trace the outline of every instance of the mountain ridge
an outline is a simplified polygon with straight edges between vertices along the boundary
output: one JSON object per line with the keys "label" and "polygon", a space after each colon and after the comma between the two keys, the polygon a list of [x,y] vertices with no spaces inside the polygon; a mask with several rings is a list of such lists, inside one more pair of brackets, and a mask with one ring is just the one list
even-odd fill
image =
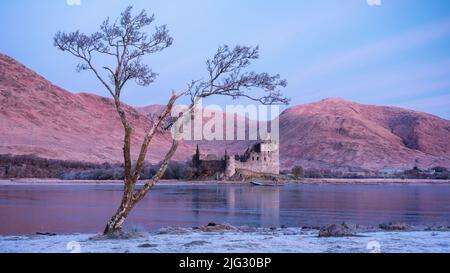
{"label": "mountain ridge", "polygon": [[[430,114],[391,106],[376,106],[351,102],[341,98],[329,98],[321,101],[289,107],[279,115],[280,129],[280,160],[282,169],[288,169],[301,164],[304,168],[349,171],[385,171],[409,169],[416,166],[423,168],[438,166],[450,168],[450,121]],[[123,130],[111,99],[87,93],[72,93],[53,84],[32,70],[10,57],[0,54],[0,115],[1,121],[0,154],[32,154],[46,158],[92,162],[121,162]],[[208,142],[204,141],[182,141],[174,160],[189,160],[194,152],[196,144],[200,144],[201,149],[209,153],[223,154],[224,150],[228,149],[230,153],[243,153],[251,141]],[[136,158],[142,140],[146,130],[152,122],[152,115],[158,114],[164,105],[152,105],[145,107],[134,107],[125,105],[126,111],[135,130],[132,142],[133,157]],[[170,132],[161,132],[156,136],[150,147],[147,160],[154,163],[160,161],[170,144]]]}

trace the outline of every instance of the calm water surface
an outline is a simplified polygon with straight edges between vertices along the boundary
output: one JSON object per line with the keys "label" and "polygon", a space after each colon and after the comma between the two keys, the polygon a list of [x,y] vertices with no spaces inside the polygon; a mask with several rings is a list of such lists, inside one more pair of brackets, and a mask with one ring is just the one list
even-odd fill
{"label": "calm water surface", "polygon": [[[394,185],[376,186],[360,185],[292,186],[280,187],[218,186],[180,186],[158,185],[135,209],[127,222],[128,227],[135,227],[151,230],[169,226],[183,226],[188,227],[204,225],[210,222],[224,222],[236,225],[267,226],[319,226],[344,221],[366,225],[375,225],[388,221],[400,221],[415,225],[430,225],[439,224],[450,225],[450,185]],[[37,232],[73,233],[78,232],[97,232],[102,230],[106,222],[116,209],[121,198],[121,186],[105,185],[61,185],[37,186],[16,185],[12,186],[0,186],[0,234],[31,234]]]}

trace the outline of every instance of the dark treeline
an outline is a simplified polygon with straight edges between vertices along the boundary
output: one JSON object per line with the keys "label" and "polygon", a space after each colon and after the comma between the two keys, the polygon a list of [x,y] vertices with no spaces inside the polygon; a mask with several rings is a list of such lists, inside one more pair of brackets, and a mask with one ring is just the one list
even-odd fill
{"label": "dark treeline", "polygon": [[[67,180],[122,180],[124,177],[124,170],[123,165],[105,163],[101,164],[73,161],[58,160],[41,158],[33,155],[0,155],[0,178],[6,179],[13,178],[51,178]],[[292,170],[282,172],[281,177],[298,179],[305,178],[391,178],[414,179],[450,179],[450,171],[443,167],[436,167],[431,169],[423,170],[416,167],[410,170],[394,172],[395,173],[361,172],[345,172],[326,170],[304,169],[300,166],[296,166]],[[193,167],[191,162],[187,162],[171,161],[162,179],[186,179],[184,180],[198,179],[196,171]],[[141,179],[149,179],[155,175],[161,164],[146,164],[141,173]]]}
{"label": "dark treeline", "polygon": [[0,155],[0,177],[3,178],[62,178],[63,174],[70,171],[81,171],[103,167],[103,165],[82,162],[48,159],[41,158],[33,155]]}
{"label": "dark treeline", "polygon": [[[100,164],[72,161],[49,159],[42,158],[32,155],[0,155],[0,178],[6,179],[11,178],[51,178],[67,180],[122,180],[124,177],[124,169],[122,164],[112,164],[106,163]],[[174,161],[170,163],[163,179],[190,179],[194,176],[195,172],[191,165],[187,163]],[[156,173],[159,168],[160,164],[146,164],[141,174],[141,179],[150,179]]]}
{"label": "dark treeline", "polygon": [[448,170],[444,167],[436,167],[426,170],[422,170],[416,167],[413,169],[398,173],[397,176],[401,178],[416,179],[450,179],[450,171]]}
{"label": "dark treeline", "polygon": [[390,178],[413,179],[450,179],[450,171],[444,167],[436,167],[428,169],[421,169],[417,167],[410,170],[399,171],[387,173],[383,172],[364,172],[360,171],[356,172],[347,172],[327,170],[309,169],[304,170],[301,166],[295,166],[291,171],[287,171],[282,174],[288,175],[296,179],[301,178],[346,178],[350,179],[367,178]]}
{"label": "dark treeline", "polygon": [[[66,180],[124,180],[124,169],[122,165],[110,165],[106,167],[101,164],[99,167],[91,169],[85,170],[73,170],[64,172],[60,178]],[[162,179],[192,179],[195,173],[194,169],[186,163],[183,162],[171,161]],[[146,164],[141,172],[140,179],[146,180],[147,179],[151,179],[157,172],[161,164]]]}

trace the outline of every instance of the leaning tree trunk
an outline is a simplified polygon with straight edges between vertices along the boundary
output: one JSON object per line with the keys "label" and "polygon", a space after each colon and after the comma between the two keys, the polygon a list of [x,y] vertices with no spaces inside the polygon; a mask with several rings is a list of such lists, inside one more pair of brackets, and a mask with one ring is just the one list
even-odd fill
{"label": "leaning tree trunk", "polygon": [[122,227],[128,215],[132,209],[134,207],[135,203],[133,199],[133,190],[130,189],[128,185],[126,185],[124,190],[124,194],[120,205],[118,209],[108,222],[104,230],[103,234],[111,234],[116,232],[122,230]]}
{"label": "leaning tree trunk", "polygon": [[134,187],[138,180],[144,165],[145,157],[147,153],[148,147],[152,139],[158,128],[166,117],[169,115],[175,102],[181,95],[177,95],[173,94],[169,102],[165,109],[161,114],[157,122],[155,122],[145,137],[141,149],[133,175],[130,152],[131,148],[131,139],[132,129],[126,118],[125,112],[121,107],[118,98],[115,99],[116,107],[124,127],[125,131],[123,152],[124,158],[124,172],[125,176],[124,183],[124,194],[120,205],[118,209],[108,222],[104,230],[103,234],[111,234],[121,230],[124,223],[130,212],[133,208],[145,195],[162,177],[167,169],[169,160],[172,158],[178,146],[178,141],[174,139],[171,147],[167,153],[159,170],[149,182],[144,184],[143,188],[136,192]]}
{"label": "leaning tree trunk", "polygon": [[129,214],[135,205],[142,200],[145,196],[160,180],[164,174],[167,169],[169,161],[173,156],[178,146],[178,140],[173,139],[171,147],[167,153],[158,171],[151,180],[144,184],[142,188],[135,192],[134,187],[137,181],[133,179],[131,180],[125,180],[125,186],[123,198],[119,207],[117,211],[107,224],[104,230],[104,235],[111,234],[121,230],[124,223]]}
{"label": "leaning tree trunk", "polygon": [[[133,196],[134,192],[134,186],[135,182],[131,178],[132,167],[131,160],[131,142],[132,128],[127,120],[125,112],[122,107],[118,96],[115,96],[114,99],[115,105],[123,126],[124,128],[124,144],[123,148],[124,164],[124,191],[121,203],[118,209],[108,222],[104,230],[103,234],[110,234],[121,230],[124,222],[131,210],[135,204]],[[120,93],[120,90],[116,88],[116,94]]]}

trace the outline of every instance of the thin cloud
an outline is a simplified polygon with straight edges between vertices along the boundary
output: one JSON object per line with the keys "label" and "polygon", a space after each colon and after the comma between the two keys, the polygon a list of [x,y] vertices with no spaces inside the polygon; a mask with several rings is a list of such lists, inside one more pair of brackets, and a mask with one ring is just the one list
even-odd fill
{"label": "thin cloud", "polygon": [[[371,74],[365,74],[359,77],[355,76],[341,81],[331,83],[331,87],[327,89],[327,93],[334,94],[346,94],[352,96],[362,95],[370,97],[372,93],[378,99],[398,98],[400,96],[412,96],[417,95],[416,91],[421,93],[435,90],[443,87],[437,83],[442,83],[441,79],[444,79],[447,84],[445,87],[448,87],[448,79],[450,78],[450,58],[439,62],[416,66],[398,67],[381,70],[375,75]],[[429,83],[434,83],[433,85]]]}
{"label": "thin cloud", "polygon": [[332,72],[363,65],[368,61],[380,58],[385,58],[392,54],[406,50],[426,44],[450,34],[450,20],[445,21],[415,29],[397,36],[358,48],[348,51],[339,53],[312,66],[305,71],[296,75],[296,82],[301,82],[322,75]]}
{"label": "thin cloud", "polygon": [[80,6],[81,4],[81,0],[66,0],[67,5],[72,6]]}
{"label": "thin cloud", "polygon": [[366,0],[367,4],[370,6],[381,6],[382,2],[381,0]]}

